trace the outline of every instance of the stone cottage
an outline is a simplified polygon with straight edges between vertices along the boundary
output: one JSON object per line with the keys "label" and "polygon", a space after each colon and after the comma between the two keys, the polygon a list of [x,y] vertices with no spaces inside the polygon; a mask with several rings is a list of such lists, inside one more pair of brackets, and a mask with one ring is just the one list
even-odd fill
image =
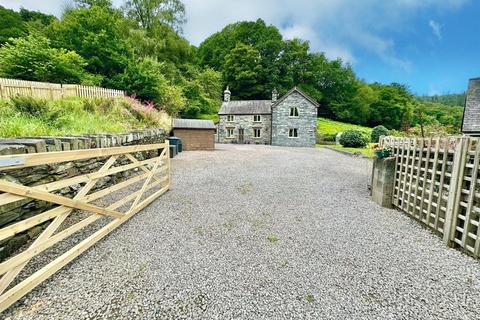
{"label": "stone cottage", "polygon": [[217,141],[221,143],[237,143],[270,144],[280,146],[305,147],[314,147],[316,142],[317,116],[318,103],[296,87],[292,89],[278,100],[278,92],[274,89],[272,93],[272,100],[254,100],[230,101],[231,93],[227,87],[224,93],[224,101],[219,112],[219,122],[217,126]]}

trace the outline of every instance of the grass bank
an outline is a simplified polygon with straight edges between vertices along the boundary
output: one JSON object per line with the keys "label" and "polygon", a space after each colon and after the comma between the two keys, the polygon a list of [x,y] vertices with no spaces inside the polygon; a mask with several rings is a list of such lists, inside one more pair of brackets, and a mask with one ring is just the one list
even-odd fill
{"label": "grass bank", "polygon": [[368,147],[362,148],[350,148],[344,147],[340,145],[317,145],[317,147],[324,148],[331,148],[335,149],[349,152],[353,153],[358,152],[362,153],[365,157],[372,158],[373,158],[374,154],[372,146],[374,144],[370,144]]}
{"label": "grass bank", "polygon": [[156,110],[151,106],[142,105],[139,101],[127,97],[111,98],[97,98],[89,99],[74,97],[70,97],[57,100],[47,100],[28,97],[17,97],[9,100],[0,100],[0,137],[38,136],[43,135],[57,136],[62,135],[75,135],[99,133],[115,133],[124,132],[135,129],[150,128],[154,127],[169,130],[171,123],[171,119],[165,112]]}

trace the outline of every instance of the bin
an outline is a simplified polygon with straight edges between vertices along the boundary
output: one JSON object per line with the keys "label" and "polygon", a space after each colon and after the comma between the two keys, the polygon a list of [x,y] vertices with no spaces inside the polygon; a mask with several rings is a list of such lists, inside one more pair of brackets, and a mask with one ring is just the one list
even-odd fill
{"label": "bin", "polygon": [[179,153],[183,151],[182,144],[182,142],[180,138],[173,136],[166,138],[169,140],[170,144],[171,145],[175,145],[177,148],[177,152]]}
{"label": "bin", "polygon": [[176,156],[177,154],[177,146],[175,145],[171,145],[169,146],[170,152],[170,158],[172,158]]}

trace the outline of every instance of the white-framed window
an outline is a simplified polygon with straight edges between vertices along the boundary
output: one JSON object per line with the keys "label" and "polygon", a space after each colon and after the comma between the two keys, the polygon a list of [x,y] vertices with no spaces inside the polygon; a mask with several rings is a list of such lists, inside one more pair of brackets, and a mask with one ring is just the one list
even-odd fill
{"label": "white-framed window", "polygon": [[254,128],[253,130],[254,134],[254,138],[261,138],[261,129],[259,128]]}
{"label": "white-framed window", "polygon": [[232,128],[227,128],[226,131],[226,137],[229,138],[234,138],[234,129]]}
{"label": "white-framed window", "polygon": [[234,122],[235,120],[235,119],[234,115],[227,115],[227,122]]}
{"label": "white-framed window", "polygon": [[292,138],[297,138],[298,136],[298,129],[296,128],[290,128],[289,131],[289,137]]}
{"label": "white-framed window", "polygon": [[292,107],[291,109],[290,107],[290,112],[289,116],[292,117],[297,117],[299,116],[299,112],[297,107]]}
{"label": "white-framed window", "polygon": [[254,115],[254,122],[261,122],[261,115]]}

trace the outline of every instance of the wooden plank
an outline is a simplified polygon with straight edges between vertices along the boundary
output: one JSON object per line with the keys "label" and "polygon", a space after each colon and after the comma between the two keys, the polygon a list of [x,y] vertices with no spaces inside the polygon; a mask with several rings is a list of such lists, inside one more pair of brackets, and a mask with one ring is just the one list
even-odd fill
{"label": "wooden plank", "polygon": [[[30,249],[34,249],[44,241],[51,237],[52,235],[58,228],[68,216],[72,210],[68,208],[62,206],[54,209],[60,210],[65,209],[62,213],[58,215],[54,220],[37,238],[29,248]],[[10,284],[15,278],[23,269],[27,264],[30,260],[26,260],[24,263],[9,271],[4,275],[0,281],[0,294],[3,293]],[[73,199],[79,199],[86,195],[91,189],[96,184],[92,182],[85,185]],[[112,156],[98,171],[106,171],[113,165],[117,158],[117,156]]]}
{"label": "wooden plank", "polygon": [[417,145],[417,138],[413,138],[413,155],[411,155],[411,158],[412,162],[410,166],[409,180],[408,185],[407,204],[405,211],[409,214],[412,215],[411,211],[410,213],[409,211],[411,202],[410,202],[412,186],[413,179],[413,175],[415,164],[416,153]]}
{"label": "wooden plank", "polygon": [[[70,208],[64,207],[57,207],[11,225],[0,229],[0,241],[47,221],[52,219],[70,210]],[[87,195],[81,199],[86,202],[90,202],[122,189],[132,184],[140,181],[146,178],[149,174],[144,174],[136,176],[114,185],[91,194]],[[157,170],[156,174],[163,173],[167,169],[165,166]]]}
{"label": "wooden plank", "polygon": [[138,212],[168,190],[168,186],[161,189],[140,203],[135,210],[121,218],[114,220],[78,244],[24,280],[0,296],[0,312],[2,312],[15,302],[67,264],[85,251]]}
{"label": "wooden plank", "polygon": [[[403,138],[401,139],[395,139],[399,145],[397,149],[394,149],[401,155],[396,155],[395,176],[395,180],[394,184],[398,186],[398,188],[393,192],[395,192],[394,201],[394,205],[397,206],[399,205],[399,199],[400,191],[401,179],[404,165],[403,160],[404,162],[404,145],[405,143]],[[397,176],[397,170],[398,172],[398,179]],[[400,168],[398,168],[398,165],[400,165]]]}
{"label": "wooden plank", "polygon": [[96,213],[102,215],[111,216],[117,218],[123,217],[122,213],[95,206],[82,201],[69,199],[63,196],[56,195],[51,193],[24,186],[1,179],[0,180],[0,191],[11,193],[35,199],[49,202],[73,208],[79,209]]}
{"label": "wooden plank", "polygon": [[[440,215],[441,203],[442,198],[443,200],[443,195],[445,187],[445,179],[447,166],[446,162],[448,158],[448,152],[444,149],[440,149],[443,155],[442,160],[442,168],[439,174],[440,174],[440,180],[438,186],[439,187],[437,197],[437,204],[436,211],[435,215],[436,215],[434,224],[436,230],[439,230]],[[449,139],[444,139],[444,144],[446,145],[448,140]]]}
{"label": "wooden plank", "polygon": [[[428,218],[429,216],[428,211],[424,218],[426,219],[422,219],[422,211],[424,206],[425,189],[426,189],[428,173],[427,172],[429,168],[430,162],[430,158],[432,143],[432,138],[429,138],[427,143],[428,147],[426,156],[424,169],[425,175],[423,179],[422,190],[420,198],[420,207],[422,210],[420,210],[419,215],[419,219],[428,225]],[[431,177],[431,184],[433,184],[433,174]],[[417,178],[420,178],[420,172],[418,173],[419,177]]]}
{"label": "wooden plank", "polygon": [[[90,180],[95,179],[134,169],[142,165],[146,165],[154,162],[159,159],[165,159],[165,155],[163,158],[158,157],[156,158],[152,158],[135,163],[131,163],[126,165],[115,167],[107,171],[102,171],[94,172],[77,176],[70,178],[49,183],[32,187],[33,189],[43,191],[49,191],[49,192],[61,189],[70,186],[74,184],[78,184],[86,182]],[[28,198],[25,196],[15,195],[6,193],[4,194],[0,194],[0,206],[17,201],[19,201]]]}
{"label": "wooden plank", "polygon": [[408,172],[408,165],[410,157],[411,142],[411,138],[407,138],[407,154],[405,158],[405,162],[404,166],[405,172],[403,172],[403,176],[404,176],[403,180],[403,184],[401,189],[402,195],[401,200],[402,198],[401,205],[401,209],[404,210],[405,208],[405,195],[406,187]]}
{"label": "wooden plank", "polygon": [[130,212],[134,210],[139,201],[146,189],[148,185],[152,179],[156,170],[157,170],[159,163],[160,165],[161,160],[158,160],[154,165],[154,166],[151,172],[145,181],[138,195],[135,199],[128,212]]}
{"label": "wooden plank", "polygon": [[466,154],[466,143],[468,143],[468,137],[462,137],[457,140],[452,172],[447,207],[446,216],[445,218],[443,240],[446,245],[451,246],[454,236],[459,205],[459,201],[461,190],[461,182],[463,179],[463,175],[465,166]]}
{"label": "wooden plank", "polygon": [[480,147],[478,142],[480,142],[470,138],[468,146],[467,151],[473,149],[474,142],[477,142],[474,156],[473,155],[474,166],[472,170],[472,180],[470,184],[470,193],[468,197],[468,202],[466,211],[465,215],[464,230],[461,241],[462,247],[466,247],[466,242],[467,236],[471,229],[471,225],[470,221],[472,217],[473,207],[475,197],[474,193],[476,189],[480,158]]}
{"label": "wooden plank", "polygon": [[127,153],[133,153],[137,152],[162,149],[166,147],[166,142],[161,144],[138,145],[132,146],[127,146],[106,148],[88,149],[80,150],[62,151],[38,153],[15,155],[0,156],[0,161],[5,160],[11,160],[20,157],[26,162],[21,165],[15,165],[6,167],[2,167],[2,170],[8,170],[55,163],[86,159],[91,158],[112,156],[113,155],[119,155]]}
{"label": "wooden plank", "polygon": [[413,167],[416,168],[415,181],[415,183],[413,200],[413,204],[414,204],[412,213],[413,217],[420,219],[421,216],[420,207],[418,209],[418,217],[416,213],[417,212],[417,208],[416,203],[418,199],[419,184],[421,171],[421,166],[423,159],[423,155],[425,143],[425,139],[421,139],[419,149],[418,162],[416,167],[413,163]]}
{"label": "wooden plank", "polygon": [[440,138],[437,137],[435,140],[435,147],[434,156],[431,173],[431,183],[429,191],[429,196],[428,200],[427,213],[426,224],[430,225],[431,216],[431,212],[433,196],[437,172],[436,168],[438,164]]}

